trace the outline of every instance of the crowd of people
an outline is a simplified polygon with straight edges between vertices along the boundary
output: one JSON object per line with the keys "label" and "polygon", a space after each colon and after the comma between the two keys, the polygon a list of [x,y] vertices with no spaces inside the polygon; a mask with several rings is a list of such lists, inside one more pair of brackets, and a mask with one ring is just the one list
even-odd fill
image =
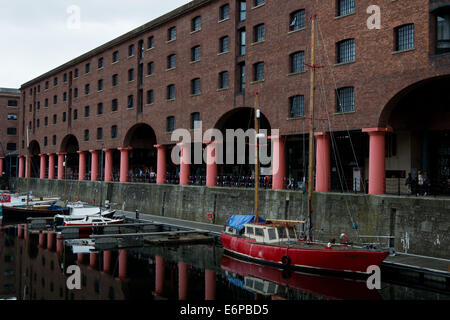
{"label": "crowd of people", "polygon": [[450,194],[450,171],[448,167],[444,166],[440,175],[439,181],[435,181],[434,186],[432,183],[426,171],[422,172],[421,170],[418,170],[416,175],[411,173],[409,173],[406,179],[405,184],[407,187],[409,195],[410,194],[418,196],[425,196],[433,194]]}

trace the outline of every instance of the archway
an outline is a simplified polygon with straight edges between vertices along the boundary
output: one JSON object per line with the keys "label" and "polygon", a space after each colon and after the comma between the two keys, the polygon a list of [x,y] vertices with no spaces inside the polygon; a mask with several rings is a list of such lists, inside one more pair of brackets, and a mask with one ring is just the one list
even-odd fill
{"label": "archway", "polygon": [[132,149],[129,154],[129,167],[130,181],[141,182],[156,182],[156,150],[153,145],[156,145],[156,136],[152,127],[144,123],[139,123],[129,129],[125,137],[123,145],[126,147],[131,147]]}
{"label": "archway", "polygon": [[31,160],[30,173],[30,177],[37,178],[39,178],[40,174],[39,175],[40,165],[40,158],[39,156],[40,152],[40,148],[39,144],[36,140],[32,140],[29,145],[29,152]]}
{"label": "archway", "polygon": [[65,157],[65,175],[66,179],[73,179],[78,180],[79,160],[79,156],[77,152],[79,149],[79,144],[77,138],[73,135],[69,135],[65,136],[61,143],[61,149],[60,147],[61,152],[67,153]]}
{"label": "archway", "polygon": [[450,130],[449,126],[450,120],[450,97],[447,91],[450,85],[450,75],[449,75],[424,80],[409,86],[401,91],[391,99],[384,109],[380,117],[380,126],[392,127],[394,132],[387,137],[386,172],[387,178],[396,179],[405,178],[410,172],[413,178],[417,177],[419,170],[428,175],[431,185],[430,193],[448,193],[448,182],[450,162]]}

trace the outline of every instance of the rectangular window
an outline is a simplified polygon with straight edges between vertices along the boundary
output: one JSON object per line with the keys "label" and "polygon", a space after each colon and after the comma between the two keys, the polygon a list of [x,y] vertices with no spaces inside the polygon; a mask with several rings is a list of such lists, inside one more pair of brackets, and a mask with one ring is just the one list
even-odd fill
{"label": "rectangular window", "polygon": [[255,235],[258,236],[262,236],[263,238],[264,234],[264,230],[261,228],[255,228]]}
{"label": "rectangular window", "polygon": [[45,89],[48,89],[49,87],[49,81],[46,81],[45,84]]}
{"label": "rectangular window", "polygon": [[153,90],[148,90],[147,93],[147,104],[153,104],[154,100],[154,95]]}
{"label": "rectangular window", "polygon": [[153,75],[154,73],[154,62],[149,62],[147,65],[147,75]]}
{"label": "rectangular window", "polygon": [[36,127],[39,128],[40,126],[40,119],[37,119],[36,122]]}
{"label": "rectangular window", "polygon": [[7,128],[7,135],[11,135],[15,136],[17,133],[17,128],[16,128],[10,127],[12,128]]}
{"label": "rectangular window", "polygon": [[239,22],[241,22],[246,20],[246,1],[239,1]]}
{"label": "rectangular window", "polygon": [[304,96],[302,95],[297,95],[289,98],[290,104],[289,116],[290,118],[294,118],[299,116],[303,116],[305,115],[304,110]]}
{"label": "rectangular window", "polygon": [[79,74],[78,68],[77,67],[74,71],[74,78],[78,78]]}
{"label": "rectangular window", "polygon": [[8,120],[17,120],[17,114],[13,113],[9,113],[11,114],[8,114]]}
{"label": "rectangular window", "polygon": [[301,52],[297,52],[290,55],[290,66],[291,64],[290,72],[293,73],[304,72],[305,70],[305,64],[304,66],[305,60],[304,51],[299,51]]}
{"label": "rectangular window", "polygon": [[73,115],[73,119],[76,120],[78,119],[78,110],[76,109],[74,109]]}
{"label": "rectangular window", "polygon": [[199,16],[195,17],[192,21],[192,26],[191,30],[192,32],[197,31],[199,31],[201,28],[201,18],[202,17]]}
{"label": "rectangular window", "polygon": [[350,112],[354,111],[355,107],[354,91],[354,87],[346,87],[338,89],[337,90],[337,112]]}
{"label": "rectangular window", "polygon": [[87,96],[90,92],[90,84],[86,84],[85,87],[85,93]]}
{"label": "rectangular window", "polygon": [[337,11],[336,15],[338,16],[342,16],[350,14],[355,12],[355,1],[353,0],[337,0]]}
{"label": "rectangular window", "polygon": [[85,106],[85,111],[84,115],[85,117],[89,117],[90,111],[90,107],[89,106]]}
{"label": "rectangular window", "polygon": [[57,104],[57,95],[54,95],[53,98],[53,104]]}
{"label": "rectangular window", "polygon": [[191,94],[196,95],[196,94],[200,94],[200,78],[196,78],[191,81]]}
{"label": "rectangular window", "polygon": [[120,61],[119,60],[119,51],[114,51],[113,54],[113,63],[116,62]]}
{"label": "rectangular window", "polygon": [[173,132],[174,130],[174,122],[175,120],[173,116],[169,116],[168,118],[167,116],[167,131],[169,132]]}
{"label": "rectangular window", "polygon": [[174,54],[168,56],[168,69],[171,69],[176,67],[176,55]]}
{"label": "rectangular window", "polygon": [[63,76],[63,82],[66,83],[67,81],[67,73],[64,73]]}
{"label": "rectangular window", "polygon": [[168,41],[171,41],[176,39],[176,27],[172,27],[168,29]]}
{"label": "rectangular window", "polygon": [[129,69],[128,72],[128,81],[133,81],[134,79],[134,69]]}
{"label": "rectangular window", "polygon": [[66,112],[63,112],[63,114],[62,121],[65,122],[66,122],[66,115],[67,117]]}
{"label": "rectangular window", "polygon": [[129,95],[127,101],[127,107],[129,108],[133,108],[134,106],[134,97],[133,95]]}
{"label": "rectangular window", "polygon": [[117,138],[117,125],[113,125],[112,127],[111,125],[111,138],[113,139]]}
{"label": "rectangular window", "polygon": [[103,114],[103,103],[98,103],[97,108],[97,115],[99,115]]}
{"label": "rectangular window", "polygon": [[77,98],[78,96],[78,88],[75,88],[74,91],[74,98]]}
{"label": "rectangular window", "polygon": [[259,6],[265,3],[265,0],[254,0],[254,4],[255,8],[257,6]]}
{"label": "rectangular window", "polygon": [[47,109],[49,105],[49,101],[47,97],[45,100],[45,106]]}
{"label": "rectangular window", "polygon": [[44,138],[44,146],[47,146],[48,144],[48,138],[46,135]]}
{"label": "rectangular window", "polygon": [[[54,79],[54,86],[57,86],[58,82],[58,78],[56,76]],[[31,94],[31,91],[30,92]]]}
{"label": "rectangular window", "polygon": [[272,229],[267,229],[268,233],[268,236],[269,240],[275,240],[276,238],[276,233],[275,229],[274,229],[270,228]]}
{"label": "rectangular window", "polygon": [[245,63],[241,63],[240,65],[239,63],[239,85],[240,93],[244,93],[245,91],[245,84],[246,80],[245,73],[246,72],[245,67]]}
{"label": "rectangular window", "polygon": [[53,135],[52,137],[52,141],[53,145],[56,145],[57,139],[56,135]]}
{"label": "rectangular window", "polygon": [[170,84],[167,88],[167,99],[170,100],[175,99],[175,86],[174,84]]}
{"label": "rectangular window", "polygon": [[200,59],[200,46],[196,46],[191,49],[191,60],[192,62],[197,61],[201,60]]}
{"label": "rectangular window", "polygon": [[117,99],[113,99],[112,102],[111,108],[112,112],[118,111],[118,101]]}
{"label": "rectangular window", "polygon": [[448,9],[446,10],[444,9],[436,15],[436,54],[447,53],[445,52],[450,52],[450,13]]}
{"label": "rectangular window", "polygon": [[395,51],[400,51],[404,50],[413,49],[415,45],[414,42],[414,24],[408,24],[395,28]]}
{"label": "rectangular window", "polygon": [[257,42],[264,41],[265,35],[265,29],[264,24],[260,24],[254,27],[254,42]]}
{"label": "rectangular window", "polygon": [[114,74],[112,77],[112,84],[113,86],[117,86],[118,84],[118,74]]}
{"label": "rectangular window", "polygon": [[222,20],[229,19],[229,4],[224,4],[226,5],[221,6],[219,12],[219,20]]}
{"label": "rectangular window", "polygon": [[90,63],[87,63],[85,66],[85,72],[87,75],[90,71]]}
{"label": "rectangular window", "polygon": [[129,44],[128,51],[128,55],[129,57],[134,56],[134,44],[130,45]]}
{"label": "rectangular window", "polygon": [[239,47],[240,45],[239,52],[240,56],[241,56],[245,55],[246,51],[246,33],[245,28],[238,30],[239,34]]}
{"label": "rectangular window", "polygon": [[44,121],[45,126],[48,126],[48,117],[46,117],[45,116]]}
{"label": "rectangular window", "polygon": [[154,48],[154,36],[150,36],[148,39],[148,44],[147,48],[150,49]]}
{"label": "rectangular window", "polygon": [[53,116],[53,124],[56,124],[57,122],[57,116],[55,113]]}
{"label": "rectangular window", "polygon": [[102,128],[97,128],[97,140],[102,140],[103,136],[103,132]]}
{"label": "rectangular window", "polygon": [[228,88],[228,72],[226,71],[222,71],[224,72],[219,73],[219,88],[222,89]]}
{"label": "rectangular window", "polygon": [[18,105],[18,101],[16,100],[8,100],[8,106],[11,107],[17,107]]}
{"label": "rectangular window", "polygon": [[301,29],[305,27],[305,11],[303,8],[302,10],[298,10],[290,14],[290,20],[289,31],[293,31]]}
{"label": "rectangular window", "polygon": [[14,151],[18,148],[17,147],[16,143],[7,143],[7,150],[10,151]]}
{"label": "rectangular window", "polygon": [[191,114],[191,129],[199,129],[200,127],[200,113],[198,112],[196,112]]}
{"label": "rectangular window", "polygon": [[99,79],[101,80],[98,80],[98,91],[102,91],[103,89],[103,79]]}
{"label": "rectangular window", "polygon": [[223,36],[225,37],[220,38],[219,45],[220,49],[220,53],[224,53],[229,51],[229,37],[227,36]]}
{"label": "rectangular window", "polygon": [[87,128],[84,132],[84,141],[89,141],[89,131]]}
{"label": "rectangular window", "polygon": [[264,62],[259,62],[254,64],[254,81],[260,81],[264,80]]}
{"label": "rectangular window", "polygon": [[355,61],[355,39],[346,39],[348,40],[344,40],[337,43],[337,63],[343,63],[348,62]]}
{"label": "rectangular window", "polygon": [[104,62],[104,61],[103,57],[102,57],[98,59],[98,69],[99,69],[103,68]]}

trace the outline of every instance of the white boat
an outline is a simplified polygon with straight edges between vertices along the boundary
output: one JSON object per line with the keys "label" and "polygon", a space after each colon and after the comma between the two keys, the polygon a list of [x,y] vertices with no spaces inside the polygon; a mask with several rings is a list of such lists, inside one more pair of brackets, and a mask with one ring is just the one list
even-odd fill
{"label": "white boat", "polygon": [[69,210],[69,214],[65,215],[59,214],[55,216],[55,221],[57,225],[63,225],[65,221],[79,221],[84,219],[87,217],[93,217],[93,216],[97,217],[112,218],[115,213],[115,210],[110,208],[107,204],[107,208],[101,208],[87,205],[84,203],[79,201],[75,202],[67,203],[66,206]]}
{"label": "white boat", "polygon": [[111,225],[116,225],[123,224],[124,219],[120,218],[116,219],[108,218],[100,216],[87,216],[83,219],[79,220],[64,220],[64,227],[79,227],[79,237],[81,238],[86,237],[93,233],[95,233],[102,230],[104,226]]}

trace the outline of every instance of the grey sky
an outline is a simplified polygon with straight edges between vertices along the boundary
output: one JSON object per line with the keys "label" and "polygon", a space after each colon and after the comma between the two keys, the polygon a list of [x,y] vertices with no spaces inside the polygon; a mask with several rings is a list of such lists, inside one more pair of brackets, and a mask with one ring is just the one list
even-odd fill
{"label": "grey sky", "polygon": [[[188,0],[43,0],[39,1],[21,0],[0,0],[0,28],[1,32],[0,49],[0,87],[19,88],[24,83],[74,58],[103,44],[176,8],[191,1]],[[74,15],[66,10],[73,5],[78,6],[80,10],[80,29],[74,29],[68,28],[68,23]]]}

